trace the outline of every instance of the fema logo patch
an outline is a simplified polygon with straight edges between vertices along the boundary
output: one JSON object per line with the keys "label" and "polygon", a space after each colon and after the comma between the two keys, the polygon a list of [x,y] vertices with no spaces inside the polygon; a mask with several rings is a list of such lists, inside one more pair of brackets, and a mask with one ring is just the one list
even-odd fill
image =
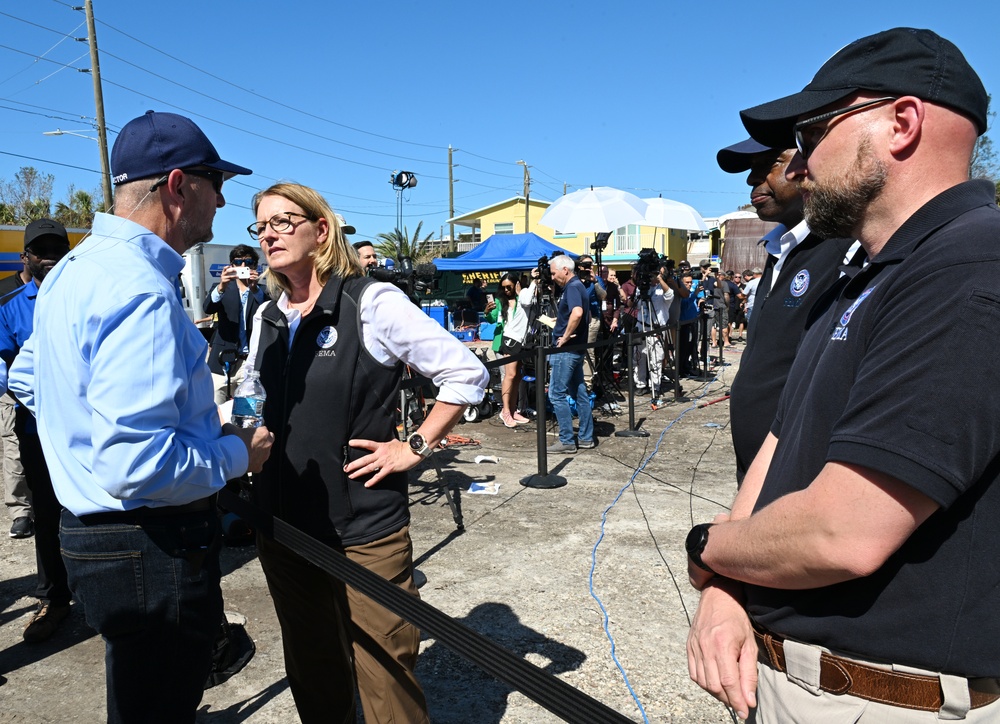
{"label": "fema logo patch", "polygon": [[841,318],[840,323],[841,326],[846,326],[849,322],[853,314],[860,305],[871,293],[875,287],[871,287],[863,292],[858,298],[845,312]]}
{"label": "fema logo patch", "polygon": [[802,269],[794,277],[790,284],[790,293],[795,297],[801,297],[808,289],[810,280],[810,276],[807,269]]}
{"label": "fema logo patch", "polygon": [[317,337],[316,342],[319,348],[324,350],[332,348],[336,343],[338,338],[338,334],[336,330],[333,326],[325,326],[320,332]]}

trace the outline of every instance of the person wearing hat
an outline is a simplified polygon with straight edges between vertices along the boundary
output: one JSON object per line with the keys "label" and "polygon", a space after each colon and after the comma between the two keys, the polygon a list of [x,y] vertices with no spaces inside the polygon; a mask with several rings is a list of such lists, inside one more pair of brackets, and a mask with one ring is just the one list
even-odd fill
{"label": "person wearing hat", "polygon": [[[24,629],[23,638],[31,644],[48,639],[70,612],[71,595],[67,582],[67,573],[60,554],[59,523],[61,507],[54,494],[34,419],[24,406],[18,404],[15,409],[15,432],[26,483],[30,491],[34,518],[37,581],[35,594],[40,603]],[[38,219],[25,227],[23,259],[31,278],[24,285],[0,299],[0,356],[9,370],[23,344],[32,333],[35,301],[39,288],[49,271],[70,249],[69,239],[63,224],[49,219]]]}
{"label": "person wearing hat", "polygon": [[106,645],[107,716],[110,722],[193,722],[211,664],[212,648],[222,615],[219,558],[220,535],[213,494],[228,480],[261,468],[274,438],[265,427],[244,430],[221,424],[212,397],[205,339],[185,314],[176,286],[185,250],[211,238],[215,210],[225,204],[221,186],[228,176],[252,172],[222,159],[204,133],[185,116],[150,111],[124,125],[110,155],[116,191],[114,214],[96,213],[91,235],[51,269],[36,298],[35,325],[46,333],[32,335],[16,358],[9,374],[9,387],[34,415],[56,496],[63,507],[60,536],[71,592],[84,611],[88,624],[102,635]]}
{"label": "person wearing hat", "polygon": [[[1000,372],[989,362],[991,333],[1000,323],[996,278],[1000,275],[1000,216],[992,183],[968,179],[971,152],[987,125],[988,96],[979,77],[955,45],[928,30],[898,28],[857,40],[836,53],[800,93],[742,111],[743,122],[755,140],[773,147],[798,147],[786,173],[803,192],[805,217],[815,234],[859,239],[869,259],[802,337],[770,434],[751,466],[728,516],[693,528],[686,541],[691,582],[703,592],[688,643],[691,678],[745,716],[757,700],[756,722],[933,722],[956,719],[971,723],[1000,721],[1000,591],[996,561],[1000,553],[1000,417]],[[971,379],[976,380],[976,395],[966,394]]]}
{"label": "person wearing hat", "polygon": [[731,431],[736,462],[737,485],[741,484],[751,463],[767,436],[778,405],[778,401],[802,333],[807,327],[813,306],[841,275],[840,266],[854,256],[853,239],[827,239],[812,233],[803,216],[803,203],[796,184],[785,177],[788,165],[796,153],[795,148],[771,148],[750,138],[720,150],[717,155],[718,166],[728,173],[748,173],[746,181],[750,189],[750,200],[761,220],[778,224],[760,240],[767,253],[765,266],[755,294],[753,322],[748,324],[746,346],[730,391]]}

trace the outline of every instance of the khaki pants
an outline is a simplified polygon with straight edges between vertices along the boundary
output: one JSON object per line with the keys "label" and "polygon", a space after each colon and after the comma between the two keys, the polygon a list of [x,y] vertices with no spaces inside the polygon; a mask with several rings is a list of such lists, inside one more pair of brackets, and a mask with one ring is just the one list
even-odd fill
{"label": "khaki pants", "polygon": [[215,392],[215,404],[220,405],[231,399],[240,383],[245,379],[246,373],[246,369],[245,360],[238,359],[232,364],[231,375],[231,382],[227,389],[227,379],[225,374],[220,374],[212,373],[213,383],[213,388]]}
{"label": "khaki pants", "polygon": [[[345,718],[349,704],[353,713],[354,690],[349,651],[353,648],[354,670],[367,724],[421,724],[429,721],[423,692],[413,672],[419,650],[419,629],[272,541],[258,537],[258,551],[282,630],[286,671],[299,714],[304,723],[354,721]],[[348,557],[418,597],[412,574],[412,546],[407,526],[392,535],[365,545],[348,547],[344,551]]]}
{"label": "khaki pants", "polygon": [[963,678],[906,667],[884,667],[922,675],[939,676],[946,700],[941,710],[936,712],[918,711],[879,703],[847,695],[837,695],[819,690],[819,655],[825,649],[785,639],[784,645],[787,673],[779,672],[767,665],[758,663],[758,706],[747,721],[759,724],[841,724],[845,722],[864,724],[927,724],[944,721],[962,721],[968,724],[983,724],[1000,721],[1000,701],[974,710],[968,709],[968,682]]}
{"label": "khaki pants", "polygon": [[[592,362],[601,350],[591,348],[586,350],[584,361],[584,379],[588,392],[592,391],[596,382],[600,382],[596,378],[596,371]],[[596,316],[592,316],[589,323],[587,340],[588,344],[592,344],[597,341],[601,326],[600,318]]]}
{"label": "khaki pants", "polygon": [[3,393],[0,397],[0,443],[3,449],[2,466],[5,494],[5,501],[9,515],[12,520],[32,514],[30,495],[20,457],[19,442],[14,430],[15,406],[9,395]]}

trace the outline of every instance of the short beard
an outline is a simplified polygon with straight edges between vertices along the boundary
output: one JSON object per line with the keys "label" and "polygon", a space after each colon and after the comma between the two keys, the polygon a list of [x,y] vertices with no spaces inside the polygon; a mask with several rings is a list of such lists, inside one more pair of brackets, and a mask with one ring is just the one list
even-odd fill
{"label": "short beard", "polygon": [[845,177],[834,181],[824,187],[810,182],[807,189],[809,196],[804,206],[805,217],[812,232],[823,238],[841,238],[852,237],[869,205],[880,195],[887,182],[888,170],[884,162],[872,155],[870,138],[866,137],[859,143],[854,166]]}
{"label": "short beard", "polygon": [[196,245],[202,243],[207,243],[211,241],[214,235],[210,225],[208,230],[196,228],[187,217],[181,217],[177,224],[181,231],[184,241],[184,246],[185,250],[190,249]]}

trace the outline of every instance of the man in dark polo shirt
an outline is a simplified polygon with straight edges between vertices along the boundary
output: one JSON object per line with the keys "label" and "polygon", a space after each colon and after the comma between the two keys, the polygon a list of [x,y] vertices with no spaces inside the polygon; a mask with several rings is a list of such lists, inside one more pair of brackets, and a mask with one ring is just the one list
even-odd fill
{"label": "man in dark polo shirt", "polygon": [[755,295],[754,312],[747,328],[747,344],[741,358],[740,368],[731,386],[731,431],[736,459],[737,484],[741,484],[749,466],[768,433],[777,409],[779,397],[803,332],[807,327],[813,307],[836,282],[853,239],[824,239],[812,233],[803,217],[802,199],[795,184],[784,175],[796,149],[769,148],[751,138],[718,151],[717,158],[720,168],[729,173],[748,172],[747,183],[751,188],[750,199],[761,220],[779,224],[760,241],[769,255]]}
{"label": "man in dark polo shirt", "polygon": [[[871,259],[805,334],[787,381],[771,432],[753,461],[729,515],[694,527],[688,537],[689,576],[702,595],[688,644],[691,678],[744,716],[759,701],[756,722],[850,722],[1000,721],[1000,568],[996,563],[1000,546],[1000,369],[990,363],[990,331],[999,325],[1000,217],[991,183],[968,180],[970,152],[987,126],[988,96],[978,76],[955,46],[930,31],[898,28],[850,43],[829,60],[802,92],[741,112],[750,136],[771,147],[798,146],[787,172],[803,191],[806,218],[817,235],[857,237]],[[969,379],[976,379],[977,395],[964,394]]]}

